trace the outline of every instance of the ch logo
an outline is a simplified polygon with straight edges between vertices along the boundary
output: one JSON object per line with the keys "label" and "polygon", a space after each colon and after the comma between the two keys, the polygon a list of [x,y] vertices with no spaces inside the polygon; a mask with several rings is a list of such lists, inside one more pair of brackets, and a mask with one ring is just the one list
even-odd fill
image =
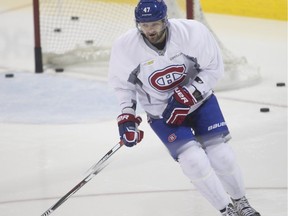
{"label": "ch logo", "polygon": [[174,134],[170,134],[168,137],[168,142],[170,142],[170,143],[175,141],[177,138],[177,136],[173,133]]}
{"label": "ch logo", "polygon": [[159,91],[166,91],[171,89],[177,86],[185,79],[186,75],[186,69],[185,65],[172,65],[160,70],[158,70],[152,73],[149,78],[149,82],[151,86],[155,89]]}

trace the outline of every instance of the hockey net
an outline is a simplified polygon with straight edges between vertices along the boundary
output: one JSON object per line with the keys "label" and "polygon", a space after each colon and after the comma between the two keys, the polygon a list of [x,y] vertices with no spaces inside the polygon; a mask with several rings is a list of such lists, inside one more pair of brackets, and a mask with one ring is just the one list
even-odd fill
{"label": "hockey net", "polygon": [[[38,7],[39,12],[38,19],[41,38],[39,46],[42,46],[42,58],[43,66],[40,66],[45,70],[65,69],[63,70],[76,73],[85,76],[106,77],[111,46],[114,40],[122,33],[135,26],[134,17],[134,10],[137,0],[36,0],[38,3],[33,7]],[[203,14],[199,0],[166,0],[169,18],[186,18],[188,11],[188,15],[208,26],[218,42],[222,51],[225,67],[225,75],[217,87],[217,90],[231,89],[252,84],[259,80],[259,76],[258,69],[250,65],[245,58],[236,56],[224,46],[209,26]],[[192,5],[190,9],[186,7]]]}

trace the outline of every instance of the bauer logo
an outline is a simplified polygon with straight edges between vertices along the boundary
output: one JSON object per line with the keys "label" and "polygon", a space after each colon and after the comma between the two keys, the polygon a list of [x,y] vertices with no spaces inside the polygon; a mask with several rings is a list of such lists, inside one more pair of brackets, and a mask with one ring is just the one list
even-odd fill
{"label": "bauer logo", "polygon": [[129,115],[121,115],[117,118],[117,122],[122,122],[120,121],[128,120],[129,119]]}
{"label": "bauer logo", "polygon": [[149,82],[151,86],[155,89],[159,91],[166,91],[174,88],[177,86],[185,79],[186,75],[186,69],[185,65],[172,65],[160,70],[158,70],[152,73],[149,78]]}
{"label": "bauer logo", "polygon": [[208,127],[208,131],[215,130],[213,129],[219,128],[225,126],[226,126],[226,122],[220,122],[222,123],[217,123],[212,125]]}

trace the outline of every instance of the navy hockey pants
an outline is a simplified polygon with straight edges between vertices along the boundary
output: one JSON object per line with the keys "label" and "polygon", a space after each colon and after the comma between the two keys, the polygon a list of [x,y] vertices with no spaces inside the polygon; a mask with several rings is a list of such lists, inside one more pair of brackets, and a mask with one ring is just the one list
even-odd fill
{"label": "navy hockey pants", "polygon": [[216,97],[213,93],[210,98],[205,101],[198,109],[189,114],[186,118],[184,122],[181,126],[173,126],[167,125],[163,119],[148,119],[151,127],[165,145],[174,159],[177,160],[179,152],[179,149],[190,141],[194,140],[199,142],[204,148],[208,145],[213,144],[213,140],[220,139],[218,138],[225,140],[225,136],[229,135],[229,130],[227,126],[218,103]]}

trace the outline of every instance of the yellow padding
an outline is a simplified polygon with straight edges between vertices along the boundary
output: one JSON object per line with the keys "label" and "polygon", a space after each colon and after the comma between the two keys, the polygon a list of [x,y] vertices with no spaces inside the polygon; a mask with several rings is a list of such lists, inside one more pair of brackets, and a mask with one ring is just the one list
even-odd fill
{"label": "yellow padding", "polygon": [[111,3],[117,3],[124,4],[122,3],[127,4],[134,5],[136,6],[139,1],[140,0],[86,0],[92,2],[94,1],[97,2],[101,1],[106,3],[110,2]]}
{"label": "yellow padding", "polygon": [[282,20],[287,20],[287,0],[201,0],[202,7],[205,12],[218,13],[235,15],[244,16],[264,18]]}
{"label": "yellow padding", "polygon": [[[202,5],[203,11],[213,13],[229,14],[234,15],[254,17],[273,19],[282,20],[287,20],[287,0],[200,0]],[[88,1],[99,1],[124,4],[124,3],[136,6],[139,0],[85,0]],[[185,0],[176,0],[181,7],[185,6]]]}

